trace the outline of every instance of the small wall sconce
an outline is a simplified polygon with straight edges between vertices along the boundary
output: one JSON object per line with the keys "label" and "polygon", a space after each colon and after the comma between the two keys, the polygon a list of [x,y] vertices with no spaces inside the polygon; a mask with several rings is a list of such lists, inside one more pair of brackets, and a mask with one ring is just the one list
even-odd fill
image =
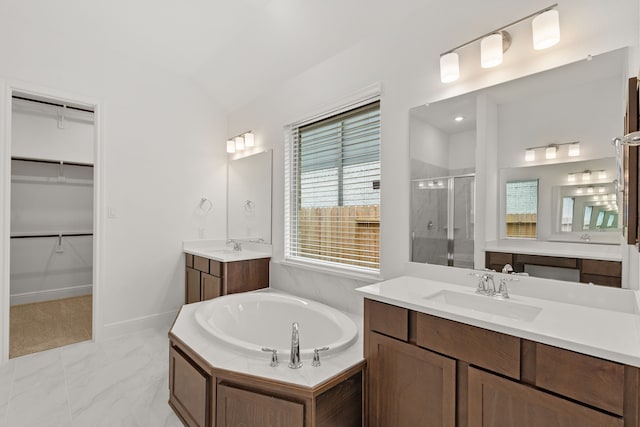
{"label": "small wall sconce", "polygon": [[574,157],[579,156],[580,152],[580,143],[576,141],[572,142],[564,143],[556,143],[543,146],[532,147],[526,148],[525,153],[525,161],[528,162],[534,161],[536,157],[535,151],[543,149],[545,150],[545,158],[549,160],[554,159],[558,157],[560,148],[564,146],[568,146],[567,155],[569,157]]}
{"label": "small wall sconce", "polygon": [[228,139],[226,145],[227,143],[227,153],[234,153],[237,151],[242,151],[246,148],[253,147],[255,143],[254,134],[250,131],[248,131]]}
{"label": "small wall sconce", "polygon": [[446,83],[456,81],[460,75],[458,50],[480,40],[481,48],[481,68],[488,68],[494,67],[502,63],[503,53],[511,46],[511,36],[506,29],[526,20],[532,18],[533,46],[536,50],[546,49],[558,43],[560,39],[559,20],[559,13],[555,8],[559,5],[556,3],[483,35],[441,54],[440,59],[441,82]]}

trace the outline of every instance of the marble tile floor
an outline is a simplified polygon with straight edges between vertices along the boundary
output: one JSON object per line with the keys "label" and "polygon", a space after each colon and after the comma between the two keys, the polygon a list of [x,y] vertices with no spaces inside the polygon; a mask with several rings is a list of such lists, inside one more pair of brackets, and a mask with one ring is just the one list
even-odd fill
{"label": "marble tile floor", "polygon": [[103,426],[108,427],[182,427],[181,423],[168,405],[168,339],[166,330],[150,329],[97,343],[85,342],[12,359],[0,366],[0,427],[64,427],[68,426],[79,427]]}

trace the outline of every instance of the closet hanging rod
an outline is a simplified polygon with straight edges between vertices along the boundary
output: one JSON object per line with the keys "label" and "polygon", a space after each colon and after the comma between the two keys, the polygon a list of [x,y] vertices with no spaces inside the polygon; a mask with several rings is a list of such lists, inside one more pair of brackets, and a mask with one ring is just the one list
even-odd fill
{"label": "closet hanging rod", "polygon": [[93,110],[61,104],[53,102],[40,100],[37,100],[29,98],[13,95],[12,98],[14,99],[44,104],[54,106],[61,107],[65,107],[69,109],[91,113],[93,114],[94,112]]}
{"label": "closet hanging rod", "polygon": [[94,165],[89,163],[76,162],[66,161],[61,161],[41,159],[23,157],[13,156],[12,155],[11,160],[24,161],[40,163],[44,163],[60,165],[60,164],[67,165],[77,166],[90,167],[94,168]]}
{"label": "closet hanging rod", "polygon": [[18,238],[34,238],[65,237],[88,236],[93,236],[93,233],[52,233],[48,234],[40,234],[36,235],[32,234],[18,235],[13,235],[10,237],[11,239]]}

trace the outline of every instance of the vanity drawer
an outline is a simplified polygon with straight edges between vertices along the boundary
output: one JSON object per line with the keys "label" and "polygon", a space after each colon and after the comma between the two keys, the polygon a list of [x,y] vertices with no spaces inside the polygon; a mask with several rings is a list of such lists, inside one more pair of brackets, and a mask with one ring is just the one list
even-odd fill
{"label": "vanity drawer", "polygon": [[558,348],[536,343],[535,361],[535,385],[539,387],[618,415],[623,415],[624,382],[624,365]]}
{"label": "vanity drawer", "polygon": [[209,271],[210,274],[218,277],[222,277],[222,263],[218,261],[214,260],[210,260],[209,265],[210,270]]}
{"label": "vanity drawer", "polygon": [[615,261],[607,261],[599,260],[583,259],[582,261],[581,272],[587,274],[605,276],[621,277],[622,269],[621,262]]}
{"label": "vanity drawer", "polygon": [[492,264],[505,266],[503,265],[507,264],[513,264],[513,256],[511,253],[493,252],[487,252],[486,254],[487,264],[491,265]]}
{"label": "vanity drawer", "polygon": [[209,273],[209,259],[202,257],[198,256],[194,256],[193,264],[193,268],[202,272]]}
{"label": "vanity drawer", "polygon": [[408,324],[409,326],[409,312],[407,309],[371,300],[365,298],[365,311],[369,322],[368,329],[406,342],[409,337]]}
{"label": "vanity drawer", "polygon": [[190,268],[194,268],[193,267],[194,256],[191,254],[185,254],[185,259],[186,267]]}
{"label": "vanity drawer", "polygon": [[417,332],[416,341],[417,345],[491,371],[505,375],[515,379],[520,379],[520,342],[519,338],[425,314],[417,313]]}

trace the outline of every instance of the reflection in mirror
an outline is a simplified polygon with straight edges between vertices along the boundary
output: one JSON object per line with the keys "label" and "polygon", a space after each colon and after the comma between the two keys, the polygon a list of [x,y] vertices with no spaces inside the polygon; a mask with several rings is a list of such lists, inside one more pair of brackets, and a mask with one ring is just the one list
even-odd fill
{"label": "reflection in mirror", "polygon": [[271,193],[272,171],[272,151],[268,151],[229,161],[228,167],[227,216],[227,238],[271,243]]}
{"label": "reflection in mirror", "polygon": [[412,111],[411,136],[412,213],[411,217],[412,241],[412,261],[434,264],[470,268],[474,267],[474,233],[475,177],[475,118],[471,115],[466,122],[464,117],[433,109]]}
{"label": "reflection in mirror", "polygon": [[519,181],[508,181],[506,185],[506,237],[529,238],[537,238],[537,233],[536,229],[538,206],[538,179],[533,180]]}
{"label": "reflection in mirror", "polygon": [[[628,68],[628,54],[631,50],[625,48],[471,93],[413,108],[410,112],[411,200],[411,225],[412,261],[480,268],[501,268],[505,263],[489,261],[490,252],[507,255],[528,254],[526,265],[548,258],[574,258],[580,280],[593,281],[587,272],[580,270],[586,259],[619,264],[622,260],[621,239],[621,196],[615,192],[617,174],[614,149],[610,140],[621,133]],[[455,177],[473,176],[472,191],[461,204],[466,222],[456,221],[457,195],[467,190],[455,191]],[[467,262],[456,259],[457,248],[472,248]],[[530,182],[527,188],[516,188],[516,183]]]}

